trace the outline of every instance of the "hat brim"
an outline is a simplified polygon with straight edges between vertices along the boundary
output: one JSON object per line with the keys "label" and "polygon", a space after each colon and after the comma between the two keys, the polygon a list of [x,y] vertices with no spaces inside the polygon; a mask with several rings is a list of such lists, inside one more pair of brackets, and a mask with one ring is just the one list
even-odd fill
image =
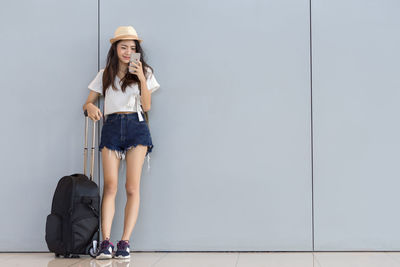
{"label": "hat brim", "polygon": [[136,36],[130,35],[126,35],[124,36],[120,36],[110,39],[110,43],[112,44],[117,41],[120,40],[138,40],[140,44],[142,41],[142,40]]}

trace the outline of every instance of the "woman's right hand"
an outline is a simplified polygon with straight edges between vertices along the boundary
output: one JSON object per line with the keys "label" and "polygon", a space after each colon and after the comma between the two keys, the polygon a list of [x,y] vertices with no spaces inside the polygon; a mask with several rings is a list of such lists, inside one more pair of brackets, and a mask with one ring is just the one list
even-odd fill
{"label": "woman's right hand", "polygon": [[86,108],[88,115],[88,117],[92,119],[93,121],[97,121],[101,119],[102,118],[102,114],[100,109],[98,107],[91,103],[87,103],[89,104],[86,104]]}

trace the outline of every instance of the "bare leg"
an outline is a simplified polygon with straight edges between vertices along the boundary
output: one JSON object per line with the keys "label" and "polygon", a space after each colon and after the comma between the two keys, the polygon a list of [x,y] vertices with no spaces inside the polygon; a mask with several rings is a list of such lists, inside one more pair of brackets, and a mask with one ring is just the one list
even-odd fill
{"label": "bare leg", "polygon": [[147,150],[147,146],[137,145],[136,147],[128,150],[126,156],[126,186],[127,202],[125,207],[124,230],[123,235],[121,240],[129,240],[132,232],[137,220],[139,210],[140,196],[140,181],[142,170],[142,168]]}
{"label": "bare leg", "polygon": [[115,199],[117,191],[118,181],[118,171],[119,167],[120,159],[118,159],[114,151],[109,152],[108,148],[104,147],[101,152],[102,152],[103,171],[104,177],[104,183],[101,215],[101,219],[103,240],[108,238],[110,238],[111,230],[112,223],[115,211]]}

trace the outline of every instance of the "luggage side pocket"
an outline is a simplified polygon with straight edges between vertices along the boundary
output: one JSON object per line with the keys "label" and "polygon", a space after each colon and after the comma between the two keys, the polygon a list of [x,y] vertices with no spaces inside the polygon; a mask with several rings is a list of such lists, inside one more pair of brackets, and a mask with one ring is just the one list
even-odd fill
{"label": "luggage side pocket", "polygon": [[46,231],[45,238],[49,251],[57,253],[64,253],[65,248],[63,248],[62,235],[62,218],[55,214],[50,214],[47,216],[46,223]]}
{"label": "luggage side pocket", "polygon": [[87,218],[83,218],[75,220],[72,224],[73,249],[74,253],[80,253],[84,254],[85,253],[85,249],[89,242],[91,242],[93,237],[94,233],[98,231],[99,225],[99,221],[98,217],[85,217]]}

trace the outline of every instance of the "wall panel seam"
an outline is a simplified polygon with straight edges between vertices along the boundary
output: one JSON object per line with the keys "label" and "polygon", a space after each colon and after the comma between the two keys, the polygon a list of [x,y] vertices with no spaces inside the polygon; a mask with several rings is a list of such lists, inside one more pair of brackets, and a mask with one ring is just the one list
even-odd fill
{"label": "wall panel seam", "polygon": [[314,209],[314,176],[313,172],[314,168],[313,159],[313,100],[312,96],[313,91],[312,82],[312,7],[311,9],[312,0],[309,0],[309,49],[310,78],[310,122],[311,148],[310,146],[311,152],[311,186],[312,208],[311,212],[312,220],[312,251],[315,251],[315,241],[314,237],[315,233],[314,226],[314,216],[315,218]]}

